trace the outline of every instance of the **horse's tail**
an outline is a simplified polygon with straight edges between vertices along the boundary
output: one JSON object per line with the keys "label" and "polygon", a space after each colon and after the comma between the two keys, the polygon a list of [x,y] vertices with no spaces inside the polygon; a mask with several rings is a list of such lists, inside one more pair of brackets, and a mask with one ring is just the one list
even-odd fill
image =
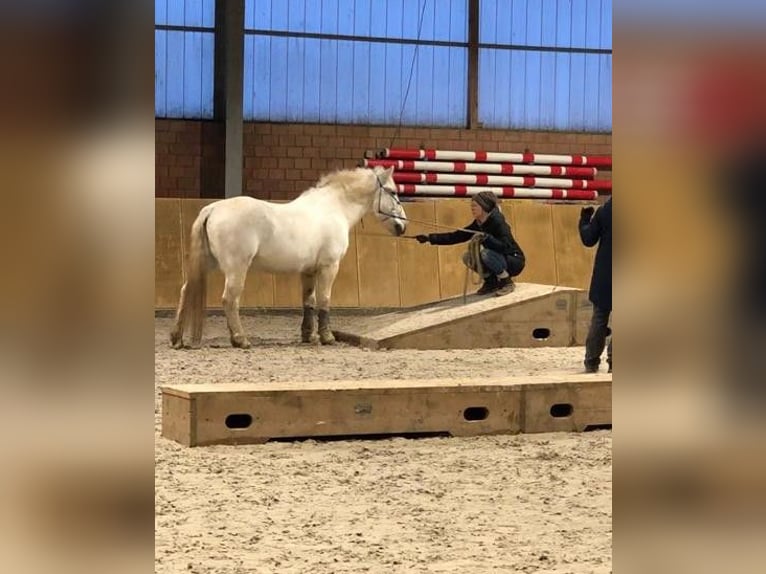
{"label": "horse's tail", "polygon": [[176,317],[176,325],[171,335],[171,342],[174,347],[182,346],[183,334],[187,323],[191,323],[191,341],[193,347],[199,346],[201,341],[206,307],[207,275],[207,266],[210,253],[207,232],[207,221],[213,206],[207,206],[202,209],[192,225],[190,236],[190,246],[187,261],[187,269],[186,280],[182,289]]}

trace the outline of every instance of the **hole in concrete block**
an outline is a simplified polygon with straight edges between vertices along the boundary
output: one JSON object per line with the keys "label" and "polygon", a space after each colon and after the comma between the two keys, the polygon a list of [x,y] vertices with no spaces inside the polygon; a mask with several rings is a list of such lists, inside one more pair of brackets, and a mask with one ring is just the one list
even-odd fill
{"label": "hole in concrete block", "polygon": [[601,430],[612,430],[612,424],[596,424],[592,425],[587,425],[584,430],[584,432],[594,431]]}
{"label": "hole in concrete block", "polygon": [[226,427],[232,429],[245,429],[251,426],[253,420],[251,415],[247,414],[242,414],[238,413],[228,415],[225,420]]}
{"label": "hole in concrete block", "polygon": [[573,405],[566,403],[559,403],[551,406],[550,411],[550,415],[555,418],[564,418],[570,416],[573,412]]}
{"label": "hole in concrete block", "polygon": [[544,328],[535,328],[532,333],[533,338],[537,340],[544,340],[549,338],[551,333],[550,329]]}
{"label": "hole in concrete block", "polygon": [[368,403],[359,403],[354,406],[354,410],[355,414],[360,415],[368,415],[372,413],[372,405]]}
{"label": "hole in concrete block", "polygon": [[463,414],[465,420],[470,421],[476,421],[485,420],[489,414],[489,410],[485,407],[469,407],[464,410]]}

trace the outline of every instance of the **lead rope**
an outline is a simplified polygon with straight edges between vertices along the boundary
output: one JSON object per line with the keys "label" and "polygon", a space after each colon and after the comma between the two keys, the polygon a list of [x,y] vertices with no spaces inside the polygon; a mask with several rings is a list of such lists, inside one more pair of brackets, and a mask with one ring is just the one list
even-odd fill
{"label": "lead rope", "polygon": [[481,248],[482,236],[477,234],[470,240],[467,253],[468,257],[464,281],[463,298],[463,303],[466,304],[467,300],[467,292],[469,279],[469,275],[472,270],[476,272],[481,280],[483,277],[483,266],[481,260]]}
{"label": "lead rope", "polygon": [[[484,232],[462,228],[463,231],[473,234],[468,246],[468,259],[464,278],[463,299],[463,304],[467,304],[467,295],[469,276],[470,271],[473,270],[478,274],[479,280],[473,284],[479,284],[483,278],[483,268],[481,260],[481,246],[484,235]],[[452,226],[447,226],[429,222],[414,220],[407,217],[403,218],[394,214],[384,212],[381,207],[381,194],[384,192],[389,193],[398,201],[397,195],[395,191],[387,189],[382,183],[376,173],[376,179],[379,187],[377,197],[377,210],[378,214],[395,219],[403,219],[408,222],[415,222],[424,224],[429,226],[445,228],[453,230],[458,230],[462,229]],[[401,236],[405,238],[414,238],[417,236]]]}

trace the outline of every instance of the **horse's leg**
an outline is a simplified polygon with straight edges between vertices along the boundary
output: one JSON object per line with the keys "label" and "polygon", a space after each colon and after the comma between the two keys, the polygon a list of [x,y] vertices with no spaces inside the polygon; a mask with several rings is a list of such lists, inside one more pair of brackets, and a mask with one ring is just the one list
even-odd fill
{"label": "horse's leg", "polygon": [[301,339],[303,343],[314,343],[318,341],[318,336],[316,330],[316,320],[315,316],[316,302],[316,273],[301,273],[303,305],[303,319],[301,327]]}
{"label": "horse's leg", "polygon": [[185,310],[185,297],[187,285],[185,282],[180,291],[180,295],[174,326],[170,334],[171,346],[176,349],[181,349],[183,346],[183,335],[185,330],[186,318],[187,314]]}
{"label": "horse's leg", "polygon": [[247,266],[243,270],[229,271],[225,272],[225,283],[222,300],[223,307],[226,315],[232,346],[245,349],[250,348],[250,343],[244,333],[239,314],[239,307],[240,297],[243,290],[247,271]]}
{"label": "horse's leg", "polygon": [[333,344],[335,339],[330,328],[329,317],[330,300],[332,288],[340,264],[336,261],[335,263],[319,269],[317,276],[317,298],[319,326],[319,335],[321,344]]}

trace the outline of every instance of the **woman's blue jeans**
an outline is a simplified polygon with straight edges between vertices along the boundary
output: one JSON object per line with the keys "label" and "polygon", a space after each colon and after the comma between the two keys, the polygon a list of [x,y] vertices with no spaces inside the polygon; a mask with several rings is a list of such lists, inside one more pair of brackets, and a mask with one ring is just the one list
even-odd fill
{"label": "woman's blue jeans", "polygon": [[[484,278],[494,275],[498,275],[507,270],[507,262],[505,257],[501,254],[495,251],[482,247],[481,246],[480,253],[481,261],[484,273]],[[463,256],[463,261],[466,266],[469,266],[469,254],[467,251]],[[471,267],[472,271],[477,271],[475,268]]]}

